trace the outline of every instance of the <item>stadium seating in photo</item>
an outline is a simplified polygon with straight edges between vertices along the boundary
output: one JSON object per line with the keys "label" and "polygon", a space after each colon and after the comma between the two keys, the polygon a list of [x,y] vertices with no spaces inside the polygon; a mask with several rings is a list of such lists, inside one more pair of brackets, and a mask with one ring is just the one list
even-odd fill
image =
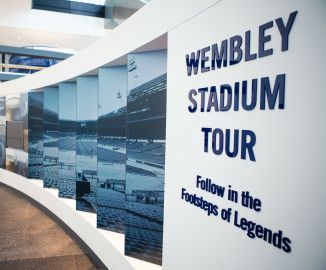
{"label": "stadium seating in photo", "polygon": [[43,151],[42,136],[38,134],[35,137],[35,133],[34,136],[30,136],[28,154],[28,177],[32,179],[43,179],[44,174],[43,171]]}
{"label": "stadium seating in photo", "polygon": [[142,229],[138,227],[134,227],[126,225],[125,228],[125,255],[129,256],[161,265],[162,263],[162,250],[163,236],[162,232],[152,230]]}
{"label": "stadium seating in photo", "polygon": [[[42,179],[43,177],[43,165],[42,163],[40,164],[37,163],[33,164],[29,164],[28,170],[29,178],[34,179]],[[42,158],[38,158],[38,160],[43,160]],[[32,162],[36,162],[35,160]]]}
{"label": "stadium seating in photo", "polygon": [[140,119],[132,121],[128,121],[128,139],[132,139],[134,140],[138,139],[143,140],[165,140],[166,120],[165,116],[161,115],[163,116],[157,116],[145,119]]}
{"label": "stadium seating in photo", "polygon": [[57,131],[58,129],[59,122],[58,117],[58,113],[45,108],[44,109],[44,115],[43,113],[44,119],[44,126],[46,131]]}
{"label": "stadium seating in photo", "polygon": [[59,133],[60,133],[59,137],[62,138],[72,136],[73,138],[76,134],[76,129],[77,125],[76,121],[70,120],[59,119]]}
{"label": "stadium seating in photo", "polygon": [[98,136],[101,137],[105,137],[109,136],[114,137],[125,137],[126,135],[126,113],[127,111],[126,107],[122,107],[117,110],[104,115],[101,115],[98,120]]}
{"label": "stadium seating in photo", "polygon": [[127,115],[128,137],[130,139],[144,139],[165,140],[166,111],[166,106],[161,105],[166,103],[166,74],[163,74],[154,79],[139,86],[131,90],[128,95],[127,102]]}
{"label": "stadium seating in photo", "polygon": [[126,206],[126,210],[133,215],[136,215],[145,219],[146,219],[150,220],[159,224],[163,224],[163,207],[162,205],[148,204],[132,201],[134,202],[127,201]]}
{"label": "stadium seating in photo", "polygon": [[29,166],[36,166],[40,165],[39,166],[43,165],[43,156],[39,156],[37,155],[38,156],[31,154],[30,153],[28,158],[29,162]]}
{"label": "stadium seating in photo", "polygon": [[[129,104],[134,101],[140,100],[140,98],[149,96],[152,94],[166,91],[167,85],[167,74],[165,73],[131,90],[129,94],[127,99],[128,105],[128,114],[130,110]],[[165,106],[161,106],[162,103],[160,103],[157,109],[158,109]]]}
{"label": "stadium seating in photo", "polygon": [[153,230],[160,232],[163,232],[163,226],[161,222],[157,222],[143,217],[144,216],[140,216],[133,212],[131,212],[127,210],[126,220],[125,222],[126,226],[130,226],[144,229]]}
{"label": "stadium seating in photo", "polygon": [[163,191],[153,190],[132,190],[132,192],[131,194],[127,194],[126,200],[130,202],[139,202],[147,204],[150,204],[159,205],[163,207],[164,199],[164,193]]}
{"label": "stadium seating in photo", "polygon": [[83,198],[94,206],[95,209],[97,204],[97,199],[96,192],[92,192],[92,190],[89,194],[85,194],[83,197]]}
{"label": "stadium seating in photo", "polygon": [[44,171],[44,187],[51,188],[57,188],[58,186],[58,180],[59,176],[58,155],[59,155],[58,148],[58,138],[55,137],[58,135],[58,132],[46,132],[44,135],[43,157]]}
{"label": "stadium seating in photo", "polygon": [[57,163],[54,163],[50,164],[44,164],[44,179],[43,184],[44,182],[44,187],[51,188],[57,188],[58,186],[58,179],[59,167]]}
{"label": "stadium seating in photo", "polygon": [[32,144],[30,142],[29,147],[29,156],[32,157],[41,157],[42,159],[43,155],[43,151],[42,147],[36,146],[38,145]]}
{"label": "stadium seating in photo", "polygon": [[163,188],[165,160],[165,137],[166,115],[166,106],[162,105],[166,103],[166,91],[167,75],[163,74],[129,91],[127,99],[127,126],[128,130],[127,155],[127,169],[126,180],[128,193],[126,197],[125,251],[126,255],[162,265],[163,220],[163,207],[164,195],[163,191],[151,190]]}
{"label": "stadium seating in photo", "polygon": [[43,102],[42,102],[38,99],[32,96],[34,95],[43,96],[43,93],[39,92],[35,92],[33,93],[29,93],[28,96],[28,107],[29,129],[33,130],[35,132],[38,130],[42,131],[43,129]]}
{"label": "stadium seating in photo", "polygon": [[93,135],[93,138],[97,138],[97,120],[83,120],[81,121],[77,121],[76,124],[76,133],[78,136],[77,140],[78,139],[82,139],[84,138],[88,139],[92,137]]}
{"label": "stadium seating in photo", "polygon": [[[76,190],[76,169],[75,158],[76,156],[73,145],[71,142],[74,142],[73,137],[66,136],[63,141],[65,141],[67,150],[63,150],[59,148],[59,165],[58,163],[59,171],[59,181],[58,185],[59,191],[59,197],[66,198],[75,198]],[[62,141],[62,137],[59,140],[59,146]]]}
{"label": "stadium seating in photo", "polygon": [[59,197],[64,198],[69,198],[73,199],[75,198],[76,190],[75,171],[63,170],[65,171],[60,170],[59,173],[59,181],[58,185],[59,193]]}
{"label": "stadium seating in photo", "polygon": [[[28,124],[29,124],[28,128],[29,130],[28,137],[29,147],[34,147],[32,146],[38,145],[42,147],[43,143],[43,134],[44,130],[43,129],[43,117],[42,119],[40,115],[37,116],[37,119],[33,118],[29,113],[28,117],[29,119]],[[38,148],[38,146],[35,147]]]}
{"label": "stadium seating in photo", "polygon": [[35,140],[34,136],[33,141],[29,140],[28,159],[28,177],[32,179],[43,179],[44,175],[43,170],[43,152],[42,137],[40,136],[36,136],[40,141]]}
{"label": "stadium seating in photo", "polygon": [[125,209],[112,208],[100,206],[97,206],[97,227],[100,228],[120,233],[124,233],[125,217]]}
{"label": "stadium seating in photo", "polygon": [[124,193],[119,192],[114,190],[102,188],[98,188],[97,191],[97,205],[102,206],[111,207],[115,208],[124,209],[125,207],[125,197]]}
{"label": "stadium seating in photo", "polygon": [[[98,186],[99,188],[108,189],[116,191],[123,193],[125,192],[125,188],[126,184],[125,180],[111,179],[105,179],[104,177],[104,180],[98,180]],[[107,175],[102,175],[105,176]]]}
{"label": "stadium seating in photo", "polygon": [[92,208],[96,209],[97,202],[96,189],[94,193],[94,190],[90,190],[92,191],[89,193],[84,194],[81,198],[77,198],[83,200],[90,204],[92,207]]}

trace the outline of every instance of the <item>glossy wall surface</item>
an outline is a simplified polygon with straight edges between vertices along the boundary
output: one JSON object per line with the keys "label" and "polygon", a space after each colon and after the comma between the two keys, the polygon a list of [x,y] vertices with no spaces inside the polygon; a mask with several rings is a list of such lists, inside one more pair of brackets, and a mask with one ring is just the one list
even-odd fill
{"label": "glossy wall surface", "polygon": [[59,156],[58,148],[59,138],[59,121],[58,117],[59,103],[59,91],[58,87],[48,87],[44,89],[44,100],[43,121],[44,125],[43,144],[43,155],[44,177],[43,179],[44,187],[51,188],[58,188],[59,168],[58,158]]}
{"label": "glossy wall surface", "polygon": [[[44,101],[44,95],[43,91],[37,91],[28,93],[28,105],[26,114],[28,119],[28,174],[29,178],[36,179],[44,179],[44,172],[43,155],[44,151],[43,147],[44,117],[43,113]],[[24,146],[27,141],[24,135]]]}
{"label": "glossy wall surface", "polygon": [[162,263],[163,222],[165,159],[165,132],[166,110],[167,52],[163,50],[143,53],[137,53],[128,55],[128,86],[127,109],[127,157],[126,180],[126,197],[125,254],[137,258],[158,264]]}
{"label": "glossy wall surface", "polygon": [[[23,125],[23,149],[17,149],[9,147],[6,147],[6,169],[26,177],[29,177],[28,162],[29,157],[28,152],[29,147],[28,142],[28,137],[29,132],[28,127],[29,123],[28,114],[28,107],[29,97],[27,93],[22,94],[8,95],[6,97],[6,120],[12,122],[19,123]],[[36,136],[32,138],[36,144],[32,146],[36,148],[35,156],[31,155],[31,158],[35,158],[35,175],[33,170],[34,168],[30,170],[31,176],[40,177],[43,171],[42,168],[42,157],[41,153],[42,145],[38,142],[40,142],[40,132],[35,134]],[[39,94],[39,100],[34,99],[37,106],[35,107],[36,111],[41,108],[42,102],[42,94]],[[43,127],[36,125],[38,130],[41,131]],[[36,123],[40,122],[37,119]],[[34,163],[31,162],[32,166]]]}
{"label": "glossy wall surface", "polygon": [[69,198],[74,199],[76,194],[76,109],[77,83],[60,83],[59,88],[59,157],[59,170],[58,168],[59,178],[58,188],[59,190],[59,197],[65,198]]}
{"label": "glossy wall surface", "polygon": [[89,76],[87,77],[78,77],[77,82],[77,123],[76,132],[77,132],[76,143],[76,206],[78,210],[89,212],[96,212],[96,207],[97,199],[96,195],[97,185],[97,120],[98,100],[98,77],[94,76]]}
{"label": "glossy wall surface", "polygon": [[0,97],[0,168],[5,168],[6,156],[6,116],[5,118],[6,110],[6,97]]}
{"label": "glossy wall surface", "polygon": [[97,146],[98,176],[97,199],[97,227],[109,230],[116,232],[124,233],[125,217],[125,192],[126,152],[126,113],[127,91],[127,66],[120,66],[118,67],[102,68],[99,70],[98,125],[98,142]]}

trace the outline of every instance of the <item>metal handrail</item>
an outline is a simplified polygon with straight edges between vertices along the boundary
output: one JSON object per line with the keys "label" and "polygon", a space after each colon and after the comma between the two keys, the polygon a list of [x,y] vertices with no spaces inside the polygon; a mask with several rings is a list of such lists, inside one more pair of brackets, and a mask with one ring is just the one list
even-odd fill
{"label": "metal handrail", "polygon": [[45,68],[45,67],[34,66],[22,65],[10,64],[6,64],[0,63],[0,68],[14,68],[18,69],[35,70],[41,70]]}

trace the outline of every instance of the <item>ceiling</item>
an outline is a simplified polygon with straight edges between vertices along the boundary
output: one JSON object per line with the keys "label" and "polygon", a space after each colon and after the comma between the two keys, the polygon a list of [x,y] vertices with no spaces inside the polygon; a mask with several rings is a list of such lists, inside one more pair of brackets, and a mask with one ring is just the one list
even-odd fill
{"label": "ceiling", "polygon": [[109,29],[104,29],[104,19],[92,17],[48,11],[31,9],[32,4],[30,0],[0,0],[0,45],[16,46],[20,47],[27,46],[45,46],[71,49],[75,51],[79,51],[88,46],[96,40],[108,33]]}
{"label": "ceiling", "polygon": [[86,35],[72,34],[55,32],[42,30],[28,29],[13,27],[8,27],[0,26],[0,44],[5,45],[18,47],[29,46],[44,46],[68,49],[66,53],[79,51],[88,46],[100,37]]}
{"label": "ceiling", "polygon": [[[104,29],[105,19],[101,18],[49,11],[44,10],[32,9],[32,0],[0,0],[0,45],[15,46],[19,47],[30,46],[44,46],[53,47],[69,50],[66,52],[79,51],[87,47],[93,42],[107,34],[110,29]],[[108,0],[108,2],[118,8],[117,11],[124,15],[119,8],[133,9],[136,10],[142,7],[146,3],[150,0]],[[90,0],[76,0],[74,1],[91,2]],[[116,21],[122,21],[126,18],[117,18]],[[98,2],[104,2],[104,0],[91,0]]]}

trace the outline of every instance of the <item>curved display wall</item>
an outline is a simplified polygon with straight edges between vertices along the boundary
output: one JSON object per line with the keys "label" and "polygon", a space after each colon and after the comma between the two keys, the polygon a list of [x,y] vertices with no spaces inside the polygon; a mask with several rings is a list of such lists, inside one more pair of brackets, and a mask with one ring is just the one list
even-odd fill
{"label": "curved display wall", "polygon": [[324,49],[325,37],[321,33],[326,25],[324,14],[326,5],[320,1],[248,1],[240,4],[234,0],[176,1],[153,0],[106,36],[80,53],[45,70],[0,85],[0,133],[1,163],[6,170],[1,170],[1,181],[20,190],[45,206],[77,233],[109,269],[227,269],[323,269],[326,265],[324,255],[326,248],[323,238],[326,234],[325,197],[325,137],[326,133],[323,82]]}

